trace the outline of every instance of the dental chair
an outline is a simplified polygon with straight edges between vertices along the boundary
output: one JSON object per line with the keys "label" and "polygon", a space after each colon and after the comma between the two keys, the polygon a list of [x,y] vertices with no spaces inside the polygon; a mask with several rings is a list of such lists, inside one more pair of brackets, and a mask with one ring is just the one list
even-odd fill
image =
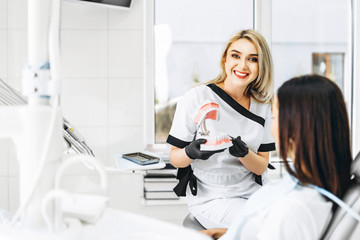
{"label": "dental chair", "polygon": [[[347,213],[346,211],[339,207],[336,211],[323,238],[323,240],[333,240],[346,239],[350,239],[356,228],[360,226],[358,221]],[[345,196],[342,200],[346,203],[354,210],[358,213],[360,213],[360,183],[357,183],[356,185],[349,189]]]}
{"label": "dental chair", "polygon": [[[338,207],[332,218],[326,231],[322,239],[327,240],[350,239],[350,238],[355,239],[353,235],[357,227],[360,227],[360,223],[353,217],[343,209],[340,207]],[[352,167],[352,171],[356,179],[356,184],[349,189],[342,200],[350,207],[356,212],[360,214],[360,151],[355,158]]]}

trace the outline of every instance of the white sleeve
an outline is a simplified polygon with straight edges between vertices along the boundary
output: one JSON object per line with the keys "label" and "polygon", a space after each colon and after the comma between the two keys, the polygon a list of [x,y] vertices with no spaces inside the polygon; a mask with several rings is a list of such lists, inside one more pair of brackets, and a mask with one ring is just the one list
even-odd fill
{"label": "white sleeve", "polygon": [[258,152],[267,152],[275,150],[275,142],[271,132],[271,123],[272,119],[271,106],[270,104],[267,105],[266,114],[264,127],[264,131],[263,138],[259,147]]}
{"label": "white sleeve", "polygon": [[194,90],[193,89],[189,91],[178,101],[174,117],[167,141],[170,144],[177,147],[182,148],[188,145],[194,138],[197,129],[195,124],[193,120],[195,113],[198,100]]}

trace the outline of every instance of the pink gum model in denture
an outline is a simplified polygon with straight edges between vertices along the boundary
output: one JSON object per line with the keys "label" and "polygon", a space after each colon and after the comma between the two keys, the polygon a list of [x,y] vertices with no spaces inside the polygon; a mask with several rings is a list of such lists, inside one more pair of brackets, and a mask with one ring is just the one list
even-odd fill
{"label": "pink gum model in denture", "polygon": [[204,144],[201,144],[200,146],[200,150],[205,151],[212,151],[219,150],[231,147],[233,145],[231,140],[229,139],[228,135],[221,135],[217,136],[208,136],[202,137],[208,141]]}
{"label": "pink gum model in denture", "polygon": [[213,102],[209,102],[201,106],[198,112],[195,116],[193,120],[198,126],[198,128],[201,127],[201,132],[199,132],[201,136],[198,138],[203,138],[207,140],[206,144],[201,144],[200,146],[200,150],[207,151],[212,151],[224,149],[229,147],[232,146],[232,142],[227,134],[223,134],[215,136],[210,136],[210,131],[207,129],[206,124],[206,120],[209,119],[217,121],[219,120],[219,105]]}

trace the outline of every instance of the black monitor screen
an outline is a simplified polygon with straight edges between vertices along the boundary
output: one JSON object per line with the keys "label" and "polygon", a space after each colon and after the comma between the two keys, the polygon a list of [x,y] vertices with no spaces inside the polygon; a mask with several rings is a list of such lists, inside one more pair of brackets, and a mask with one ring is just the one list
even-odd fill
{"label": "black monitor screen", "polygon": [[132,0],[80,0],[83,1],[97,3],[103,4],[107,4],[115,6],[125,7],[130,8],[130,7]]}

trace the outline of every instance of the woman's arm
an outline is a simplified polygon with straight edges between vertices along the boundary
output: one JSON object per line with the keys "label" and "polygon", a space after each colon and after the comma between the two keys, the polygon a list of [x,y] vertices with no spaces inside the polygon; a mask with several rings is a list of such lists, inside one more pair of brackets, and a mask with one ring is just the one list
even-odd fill
{"label": "woman's arm", "polygon": [[173,166],[177,168],[183,168],[188,166],[193,160],[189,158],[185,152],[185,148],[180,148],[172,146],[170,153],[170,161]]}
{"label": "woman's arm", "polygon": [[241,163],[250,171],[256,174],[256,175],[260,175],[265,172],[269,162],[269,152],[260,152],[256,153],[249,149],[244,141],[242,141],[240,136],[239,136],[235,138],[231,137],[233,145],[229,149],[230,154],[238,158]]}
{"label": "woman's arm", "polygon": [[269,161],[269,152],[261,152],[255,153],[249,149],[249,150],[248,154],[244,157],[242,158],[240,157],[238,158],[243,165],[250,171],[258,175],[260,175],[266,171]]}

